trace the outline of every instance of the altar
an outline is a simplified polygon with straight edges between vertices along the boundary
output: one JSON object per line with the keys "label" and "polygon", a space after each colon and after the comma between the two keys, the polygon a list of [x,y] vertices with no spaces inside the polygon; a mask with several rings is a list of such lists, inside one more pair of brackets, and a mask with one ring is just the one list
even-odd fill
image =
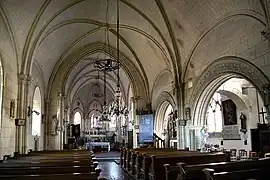
{"label": "altar", "polygon": [[110,152],[110,143],[108,142],[87,142],[86,145],[86,149],[89,150],[93,150],[93,148],[98,147],[103,148],[107,148],[108,152]]}

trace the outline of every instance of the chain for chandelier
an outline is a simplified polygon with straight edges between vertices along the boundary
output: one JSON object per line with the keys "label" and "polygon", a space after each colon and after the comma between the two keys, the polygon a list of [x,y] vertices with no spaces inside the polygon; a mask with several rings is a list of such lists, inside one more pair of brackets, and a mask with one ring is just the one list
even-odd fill
{"label": "chain for chandelier", "polygon": [[[108,64],[110,64],[110,60],[108,59],[106,59],[106,53],[105,56],[105,62],[104,62],[100,64],[96,63],[96,67],[100,68],[98,69],[103,69],[104,75],[104,100],[102,116],[101,115],[100,121],[110,121],[108,112],[106,90],[106,82],[107,84],[106,77],[106,73]],[[109,40],[108,29],[109,27],[107,26],[105,30],[105,41],[104,48],[107,48],[108,46],[108,54],[110,54],[110,44]],[[107,0],[106,15],[106,23],[108,26],[108,18],[109,4],[109,0]],[[106,44],[107,42],[107,46]]]}
{"label": "chain for chandelier", "polygon": [[120,39],[119,35],[120,37],[119,26],[120,17],[119,8],[119,0],[117,0],[117,67],[118,65],[117,72],[117,85],[116,96],[117,100],[116,98],[117,103],[116,106],[117,110],[116,111],[116,115],[118,116],[120,112],[120,103],[121,99],[120,94],[121,93],[120,88]]}

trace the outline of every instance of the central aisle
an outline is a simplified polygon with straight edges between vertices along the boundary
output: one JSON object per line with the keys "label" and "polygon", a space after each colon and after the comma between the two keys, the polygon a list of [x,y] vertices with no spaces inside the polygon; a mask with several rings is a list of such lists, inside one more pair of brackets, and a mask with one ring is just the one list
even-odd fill
{"label": "central aisle", "polygon": [[99,163],[98,167],[102,169],[102,171],[100,175],[100,177],[104,177],[108,179],[106,180],[133,180],[133,178],[132,178],[126,173],[124,171],[121,167],[114,162],[99,162]]}

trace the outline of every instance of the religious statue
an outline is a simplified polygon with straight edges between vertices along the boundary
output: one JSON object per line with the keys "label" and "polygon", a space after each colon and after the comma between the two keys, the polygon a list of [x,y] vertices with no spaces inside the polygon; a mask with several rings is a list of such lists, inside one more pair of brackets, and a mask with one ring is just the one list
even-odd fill
{"label": "religious statue", "polygon": [[55,135],[54,136],[58,134],[57,130],[58,131],[59,120],[58,120],[56,115],[54,115],[52,116],[51,127],[51,135]]}
{"label": "religious statue", "polygon": [[248,132],[247,131],[246,120],[247,119],[245,114],[242,113],[242,111],[240,117],[241,123],[241,127],[240,131],[244,133]]}
{"label": "religious statue", "polygon": [[269,122],[270,118],[270,84],[266,84],[263,88],[264,98],[264,102],[267,115],[266,118]]}
{"label": "religious statue", "polygon": [[205,146],[207,143],[209,135],[207,131],[207,128],[204,126],[203,126],[200,131],[201,137],[201,149],[204,150],[205,148]]}

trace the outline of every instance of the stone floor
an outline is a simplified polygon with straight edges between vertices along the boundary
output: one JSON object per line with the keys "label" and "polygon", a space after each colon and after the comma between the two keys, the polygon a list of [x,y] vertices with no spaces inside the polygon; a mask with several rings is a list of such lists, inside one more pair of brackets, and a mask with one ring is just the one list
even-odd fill
{"label": "stone floor", "polygon": [[133,178],[132,178],[126,173],[124,171],[121,167],[114,162],[100,162],[99,164],[99,168],[102,169],[101,176],[107,178],[109,180],[133,180]]}

